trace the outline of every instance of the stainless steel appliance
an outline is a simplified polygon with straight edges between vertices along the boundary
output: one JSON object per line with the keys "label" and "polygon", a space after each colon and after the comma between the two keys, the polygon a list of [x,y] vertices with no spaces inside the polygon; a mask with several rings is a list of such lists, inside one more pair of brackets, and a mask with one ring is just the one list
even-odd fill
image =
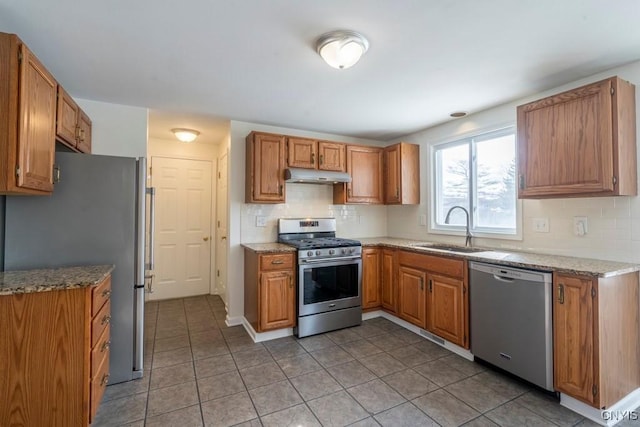
{"label": "stainless steel appliance", "polygon": [[298,248],[298,313],[297,326],[294,331],[298,337],[302,337],[360,324],[362,319],[361,296],[362,267],[361,252],[361,243],[354,240],[335,238],[336,222],[335,218],[279,219],[279,241]]}
{"label": "stainless steel appliance", "polygon": [[60,170],[60,181],[55,184],[53,196],[21,197],[6,197],[4,264],[6,270],[75,265],[115,264],[112,279],[111,310],[110,383],[117,383],[141,377],[143,373],[143,340],[145,257],[145,181],[146,174],[145,159],[90,155],[56,152],[56,163]]}
{"label": "stainless steel appliance", "polygon": [[519,269],[475,262],[469,262],[469,280],[471,321],[470,325],[471,343],[471,351],[475,356],[543,388],[553,391],[552,324],[552,273]]}

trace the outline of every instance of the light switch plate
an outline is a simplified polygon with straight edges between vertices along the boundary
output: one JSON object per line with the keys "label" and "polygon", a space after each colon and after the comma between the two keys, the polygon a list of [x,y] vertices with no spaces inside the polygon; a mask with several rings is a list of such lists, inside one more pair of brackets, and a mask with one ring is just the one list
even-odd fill
{"label": "light switch plate", "polygon": [[422,226],[426,226],[426,223],[427,219],[426,214],[420,214],[419,217],[419,225]]}
{"label": "light switch plate", "polygon": [[266,224],[267,220],[265,216],[261,216],[259,215],[255,217],[256,219],[256,227],[266,227]]}
{"label": "light switch plate", "polygon": [[535,232],[544,233],[548,233],[549,231],[549,219],[545,217],[543,218],[534,218],[532,219],[532,223],[533,231]]}
{"label": "light switch plate", "polygon": [[588,224],[587,217],[585,216],[575,216],[574,218],[573,229],[573,234],[577,236],[583,236],[587,234],[588,230]]}

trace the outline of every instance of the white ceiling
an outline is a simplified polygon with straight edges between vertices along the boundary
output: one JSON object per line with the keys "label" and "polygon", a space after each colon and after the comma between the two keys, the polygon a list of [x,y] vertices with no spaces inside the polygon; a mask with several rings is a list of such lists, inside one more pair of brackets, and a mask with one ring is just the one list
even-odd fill
{"label": "white ceiling", "polygon": [[[538,0],[534,1],[478,0],[132,0],[0,0],[0,31],[17,33],[74,97],[145,107],[155,110],[239,120],[383,140],[391,139],[450,119],[449,113],[456,110],[476,111],[581,78],[611,67],[640,59],[640,2],[636,0]],[[369,38],[370,48],[359,64],[348,70],[333,70],[315,53],[314,40],[325,31],[342,28],[359,31]]]}

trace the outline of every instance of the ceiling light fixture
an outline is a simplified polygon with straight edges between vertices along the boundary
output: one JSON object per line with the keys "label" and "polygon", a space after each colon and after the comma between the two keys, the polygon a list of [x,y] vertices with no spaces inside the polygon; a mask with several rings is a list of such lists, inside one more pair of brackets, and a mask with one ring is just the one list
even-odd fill
{"label": "ceiling light fixture", "polygon": [[188,143],[193,141],[199,136],[200,132],[191,129],[181,128],[177,128],[170,130],[175,134],[176,138],[182,142]]}
{"label": "ceiling light fixture", "polygon": [[456,118],[460,118],[466,116],[468,113],[464,111],[458,111],[450,113],[450,117]]}
{"label": "ceiling light fixture", "polygon": [[356,64],[364,53],[368,50],[369,44],[368,40],[362,34],[348,30],[337,30],[323,34],[319,37],[316,43],[316,49],[318,54],[332,67],[338,69],[346,69]]}

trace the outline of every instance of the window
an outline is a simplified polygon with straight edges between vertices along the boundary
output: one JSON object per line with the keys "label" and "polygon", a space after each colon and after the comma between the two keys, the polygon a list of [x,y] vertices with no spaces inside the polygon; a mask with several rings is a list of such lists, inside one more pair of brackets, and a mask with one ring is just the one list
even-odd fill
{"label": "window", "polygon": [[464,207],[470,214],[470,229],[474,234],[484,236],[493,234],[506,235],[516,235],[518,227],[518,208],[516,192],[516,159],[515,128],[504,129],[434,146],[433,151],[433,174],[432,185],[433,205],[430,231],[441,232],[464,230],[466,223],[466,214],[462,209],[451,210],[448,223],[446,219],[448,212],[455,206]]}

